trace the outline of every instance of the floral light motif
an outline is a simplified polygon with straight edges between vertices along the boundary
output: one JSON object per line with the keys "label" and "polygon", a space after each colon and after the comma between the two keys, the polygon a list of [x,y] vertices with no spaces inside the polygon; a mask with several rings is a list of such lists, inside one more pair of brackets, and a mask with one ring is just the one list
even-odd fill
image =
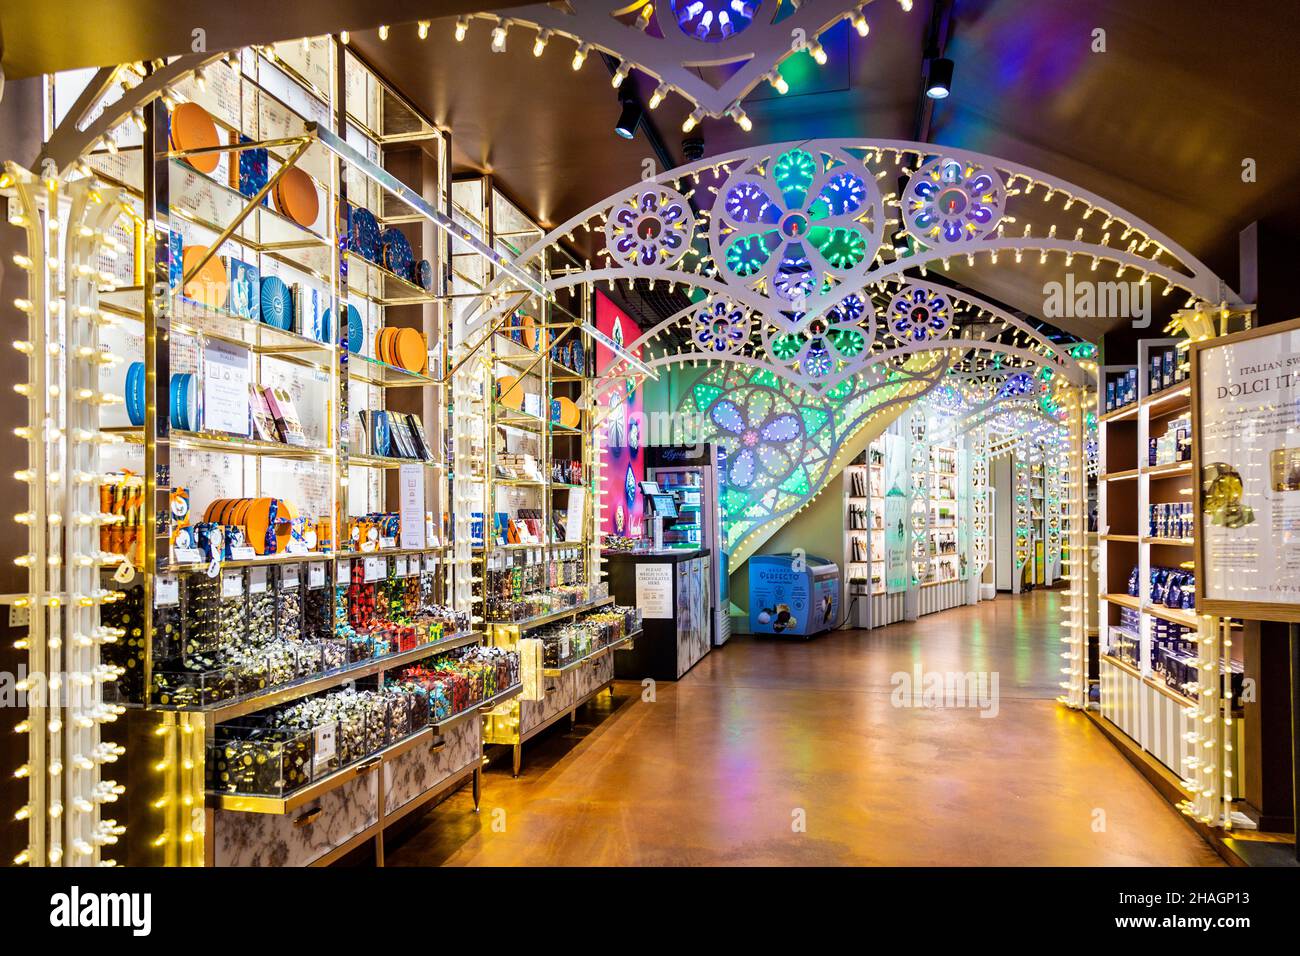
{"label": "floral light motif", "polygon": [[694,336],[697,343],[704,350],[720,354],[733,352],[748,340],[750,323],[748,310],[725,299],[718,299],[704,305],[696,311],[694,319]]}
{"label": "floral light motif", "polygon": [[904,220],[910,232],[924,244],[931,246],[984,238],[995,231],[1002,215],[1005,199],[1005,187],[998,173],[972,162],[952,158],[936,157],[925,164],[911,177],[902,201]]}
{"label": "floral light motif", "polygon": [[676,22],[682,33],[689,37],[706,42],[720,42],[745,30],[753,21],[762,0],[670,0]]}
{"label": "floral light motif", "polygon": [[685,199],[676,191],[664,186],[655,185],[628,196],[613,209],[605,224],[607,250],[617,259],[628,266],[670,266],[682,258],[689,246],[693,230],[693,216]]}
{"label": "floral light motif", "polygon": [[873,176],[823,154],[819,157],[799,147],[782,154],[755,171],[735,174],[719,193],[721,201],[715,208],[714,256],[724,265],[724,277],[765,279],[776,296],[797,303],[819,289],[822,275],[839,276],[868,265],[879,239],[863,222],[878,223],[880,198]]}
{"label": "floral light motif", "polygon": [[1007,377],[998,393],[999,398],[1006,398],[1030,395],[1037,390],[1037,385],[1032,374],[1025,372],[1017,372]]}
{"label": "floral light motif", "polygon": [[767,344],[769,354],[779,362],[792,364],[811,386],[817,387],[850,360],[862,355],[874,334],[874,313],[868,311],[868,301],[859,293],[852,293],[827,310],[824,315],[807,320],[797,332],[778,332],[770,337]]}
{"label": "floral light motif", "polygon": [[940,337],[949,329],[952,319],[952,307],[946,296],[936,291],[917,286],[903,288],[891,301],[888,311],[888,320],[890,331],[903,342],[923,342],[932,341]]}
{"label": "floral light motif", "polygon": [[709,419],[725,434],[728,445],[736,445],[734,454],[729,455],[727,479],[732,486],[745,489],[775,485],[788,477],[799,460],[796,456],[801,446],[802,422],[794,406],[776,390],[750,387],[720,398],[709,411]]}

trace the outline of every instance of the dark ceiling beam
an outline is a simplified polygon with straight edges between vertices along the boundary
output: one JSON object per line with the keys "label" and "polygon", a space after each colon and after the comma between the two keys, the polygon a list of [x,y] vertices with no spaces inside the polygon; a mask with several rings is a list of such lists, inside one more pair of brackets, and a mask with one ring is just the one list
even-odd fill
{"label": "dark ceiling beam", "polygon": [[[480,11],[486,6],[481,0],[313,0],[309,3],[266,4],[266,0],[226,0],[216,5],[204,0],[64,0],[6,3],[0,11],[0,64],[9,79],[85,67],[98,67],[196,52],[196,31],[200,29],[204,51],[221,51],[330,33],[373,29],[386,24],[395,27],[416,22]],[[492,10],[526,5],[527,0],[493,0]]]}
{"label": "dark ceiling beam", "polygon": [[914,140],[918,142],[928,142],[930,138],[934,111],[936,101],[925,94],[929,84],[929,65],[932,60],[943,56],[951,35],[952,24],[955,0],[936,0],[932,9],[923,52],[923,74],[919,89],[914,128]]}

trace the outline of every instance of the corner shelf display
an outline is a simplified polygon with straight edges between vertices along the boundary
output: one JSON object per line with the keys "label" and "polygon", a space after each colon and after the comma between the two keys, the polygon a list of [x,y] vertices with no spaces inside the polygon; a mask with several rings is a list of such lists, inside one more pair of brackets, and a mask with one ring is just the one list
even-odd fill
{"label": "corner shelf display", "polygon": [[[88,354],[100,353],[98,441],[86,471],[105,476],[97,490],[104,590],[121,596],[103,607],[102,624],[127,638],[104,645],[103,660],[121,673],[106,699],[126,706],[127,788],[135,797],[126,861],[154,865],[321,864],[372,841],[379,862],[387,823],[472,776],[476,802],[483,747],[479,714],[520,692],[518,655],[486,646],[454,584],[469,576],[450,556],[445,387],[447,295],[443,279],[452,214],[420,198],[447,193],[448,138],[334,38],[319,37],[236,52],[183,79],[112,133],[113,146],[83,159],[128,217],[114,243],[120,255],[99,273],[97,336]],[[449,695],[456,675],[474,674],[475,693]],[[470,256],[495,261],[486,246],[469,245]],[[80,95],[57,85],[55,106]]]}
{"label": "corner shelf display", "polygon": [[[1194,607],[1198,554],[1194,536],[1190,384],[1186,380],[1185,339],[1140,341],[1137,366],[1109,366],[1102,370],[1107,389],[1099,397],[1099,465],[1100,709],[1102,716],[1179,778],[1190,796],[1183,808],[1205,820],[1231,814],[1232,786],[1239,767],[1243,721],[1232,710],[1242,677],[1241,642],[1229,638],[1239,623],[1200,615]],[[1114,393],[1114,381],[1137,387],[1135,396],[1107,410],[1107,395]],[[1209,778],[1216,751],[1233,775]],[[1219,671],[1213,693],[1203,693],[1206,677]],[[1213,809],[1204,806],[1209,792]]]}
{"label": "corner shelf display", "polygon": [[[522,744],[613,684],[613,650],[630,644],[633,625],[615,608],[600,577],[594,515],[590,407],[594,346],[579,326],[592,309],[588,292],[581,289],[550,302],[535,295],[518,297],[503,319],[490,326],[468,309],[456,325],[465,354],[457,359],[474,371],[472,411],[482,410],[483,433],[474,437],[469,463],[478,509],[473,519],[474,605],[495,647],[508,649],[528,662],[523,696],[494,709],[484,721],[484,742],[512,747],[514,773],[520,770]],[[453,204],[473,229],[503,255],[515,257],[541,239],[545,232],[495,188],[490,176],[461,178],[452,185]],[[490,265],[452,246],[453,298],[485,288],[495,278]],[[542,283],[555,271],[577,268],[578,261],[553,249],[534,274]]]}

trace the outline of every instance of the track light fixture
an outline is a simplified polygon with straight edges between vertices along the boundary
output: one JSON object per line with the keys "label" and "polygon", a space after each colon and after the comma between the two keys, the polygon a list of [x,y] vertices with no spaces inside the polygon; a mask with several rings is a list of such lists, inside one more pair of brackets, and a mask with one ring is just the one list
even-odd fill
{"label": "track light fixture", "polygon": [[581,69],[591,48],[590,43],[581,43],[575,52],[572,62],[572,68],[575,72]]}
{"label": "track light fixture", "polygon": [[462,15],[457,18],[455,28],[455,38],[458,43],[464,40],[469,26],[469,17]]}
{"label": "track light fixture", "polygon": [[926,95],[932,99],[942,99],[950,95],[955,63],[949,58],[935,58],[930,61],[929,75],[927,82]]}
{"label": "track light fixture", "polygon": [[615,132],[624,139],[632,139],[643,117],[643,109],[635,96],[630,94],[620,98],[622,107],[618,121],[615,127]]}
{"label": "track light fixture", "polygon": [[539,31],[533,47],[533,56],[540,57],[543,53],[549,40],[552,35],[552,31],[548,28],[543,28]]}
{"label": "track light fixture", "polygon": [[649,108],[652,110],[656,109],[667,95],[670,88],[666,82],[661,82],[655,89],[652,94],[649,101]]}
{"label": "track light fixture", "polygon": [[781,95],[788,93],[790,87],[788,83],[778,70],[773,70],[767,77],[769,84]]}
{"label": "track light fixture", "polygon": [[705,112],[702,108],[696,108],[687,118],[682,125],[682,132],[687,133],[691,132],[699,123],[704,118]]}

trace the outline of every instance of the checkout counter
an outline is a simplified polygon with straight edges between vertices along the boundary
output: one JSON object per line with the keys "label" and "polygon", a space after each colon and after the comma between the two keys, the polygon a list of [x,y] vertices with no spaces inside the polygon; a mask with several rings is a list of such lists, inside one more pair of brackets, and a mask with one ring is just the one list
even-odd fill
{"label": "checkout counter", "polygon": [[603,554],[609,588],[617,603],[641,608],[644,628],[632,648],[615,655],[616,678],[630,680],[678,680],[712,648],[711,551],[706,548],[665,548],[662,544],[663,525],[677,518],[671,495],[664,494],[651,482],[645,482],[642,489],[646,499],[651,536],[643,550],[624,551],[606,550]]}

